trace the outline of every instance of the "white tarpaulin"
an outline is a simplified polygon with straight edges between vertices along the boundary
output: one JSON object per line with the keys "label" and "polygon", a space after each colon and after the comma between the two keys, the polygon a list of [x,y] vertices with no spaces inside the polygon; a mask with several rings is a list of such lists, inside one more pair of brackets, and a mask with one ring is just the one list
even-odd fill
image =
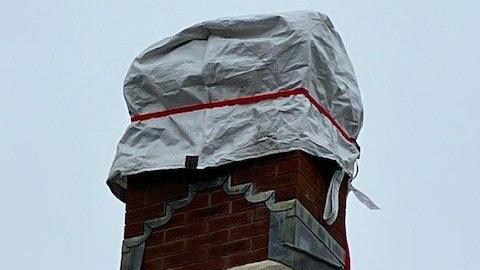
{"label": "white tarpaulin", "polygon": [[353,69],[341,40],[327,16],[314,12],[293,12],[275,15],[257,15],[220,19],[197,24],[173,36],[154,44],[135,58],[127,74],[124,85],[124,94],[132,120],[120,142],[108,179],[108,184],[116,194],[126,187],[125,176],[147,171],[180,168],[185,168],[185,156],[198,156],[198,168],[214,167],[236,161],[294,150],[301,150],[313,155],[336,161],[347,174],[353,175],[355,161],[359,156],[359,149],[355,142],[362,125],[363,111],[361,100]]}

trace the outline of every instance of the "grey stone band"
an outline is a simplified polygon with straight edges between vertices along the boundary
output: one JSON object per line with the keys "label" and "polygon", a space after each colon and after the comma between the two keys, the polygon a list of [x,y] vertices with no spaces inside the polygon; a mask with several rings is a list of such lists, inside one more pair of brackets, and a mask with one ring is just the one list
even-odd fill
{"label": "grey stone band", "polygon": [[316,220],[303,206],[298,200],[293,200],[292,208],[283,211],[271,212],[270,219],[268,258],[277,261],[281,262],[289,266],[293,269],[309,270],[318,269],[326,270],[335,269],[344,269],[345,263],[345,251],[325,229]]}

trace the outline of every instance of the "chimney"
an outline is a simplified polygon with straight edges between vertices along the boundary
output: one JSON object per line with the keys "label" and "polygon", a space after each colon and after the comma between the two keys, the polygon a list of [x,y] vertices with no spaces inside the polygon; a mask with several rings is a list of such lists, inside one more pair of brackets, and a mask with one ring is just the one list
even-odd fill
{"label": "chimney", "polygon": [[124,91],[132,122],[119,144],[107,183],[112,191],[126,206],[124,241],[122,247],[121,270],[198,269],[263,269],[268,270],[350,269],[350,263],[345,224],[345,211],[348,192],[354,189],[351,184],[360,149],[356,141],[362,122],[363,111],[353,70],[339,36],[327,16],[313,12],[293,12],[277,15],[258,15],[209,21],[195,25],[150,47],[135,59],[125,81]]}
{"label": "chimney", "polygon": [[[213,169],[199,170],[177,170],[143,173],[128,177],[128,185],[126,198],[126,215],[124,253],[124,259],[122,263],[126,269],[135,269],[133,264],[144,269],[226,269],[247,264],[272,260],[291,266],[291,269],[343,269],[347,263],[347,245],[345,229],[345,206],[347,194],[347,181],[343,182],[340,193],[340,201],[339,214],[334,224],[328,226],[322,218],[330,180],[336,168],[336,164],[329,160],[313,157],[300,151],[293,151],[244,161]],[[131,255],[137,255],[136,260],[128,260]]]}

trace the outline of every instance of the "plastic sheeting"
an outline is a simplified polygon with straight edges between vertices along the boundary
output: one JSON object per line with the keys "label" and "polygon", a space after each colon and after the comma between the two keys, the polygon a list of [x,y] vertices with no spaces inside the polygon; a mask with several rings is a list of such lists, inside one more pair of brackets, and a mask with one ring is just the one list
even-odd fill
{"label": "plastic sheeting", "polygon": [[323,215],[323,219],[325,220],[328,225],[332,225],[335,222],[338,215],[339,205],[339,197],[340,187],[345,174],[344,170],[336,170],[333,175],[331,180],[329,188],[327,192],[327,196]]}
{"label": "plastic sheeting", "polygon": [[[317,12],[293,12],[275,15],[256,15],[207,21],[190,27],[175,35],[154,44],[135,58],[124,81],[124,94],[132,121],[119,143],[107,183],[118,197],[126,185],[125,176],[147,171],[180,168],[185,168],[185,156],[198,156],[198,168],[214,167],[232,162],[293,150],[301,150],[313,155],[334,160],[349,176],[353,175],[355,161],[359,156],[359,149],[354,142],[362,126],[363,110],[359,91],[353,69],[341,40],[328,17]],[[249,102],[241,102],[243,98],[259,97],[265,94],[280,93],[300,89],[308,93],[302,94],[294,91],[290,94],[266,99],[259,98]]]}

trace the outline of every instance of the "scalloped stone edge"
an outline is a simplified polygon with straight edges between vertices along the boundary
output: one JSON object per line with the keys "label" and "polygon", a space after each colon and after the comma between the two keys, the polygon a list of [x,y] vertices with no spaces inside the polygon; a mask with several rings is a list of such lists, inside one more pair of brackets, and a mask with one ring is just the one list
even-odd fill
{"label": "scalloped stone edge", "polygon": [[[177,200],[166,202],[165,215],[144,222],[144,231],[142,235],[124,239],[122,245],[122,249],[121,270],[140,270],[142,262],[146,239],[151,235],[152,230],[166,225],[172,218],[177,210],[185,207],[192,202],[197,193],[204,190],[221,186],[226,194],[231,196],[243,194],[246,200],[253,204],[264,203],[271,214],[270,218],[269,253],[268,258],[290,266],[298,264],[298,256],[293,256],[301,251],[300,259],[304,259],[307,257],[312,257],[324,262],[335,268],[330,269],[344,269],[345,251],[325,229],[318,222],[299,201],[295,199],[286,201],[275,202],[275,191],[272,190],[260,192],[256,192],[252,182],[232,186],[231,176],[222,176],[203,181],[199,181],[188,186],[188,193],[186,197]],[[298,225],[287,224],[292,222],[300,224],[307,228],[310,233],[309,237],[319,239],[324,248],[330,252],[333,256],[329,259],[319,258],[317,253],[309,247],[302,247],[305,235],[299,235],[298,230]],[[271,245],[277,247],[271,249]],[[294,268],[292,269],[303,269],[305,268]],[[290,259],[297,258],[297,261]],[[293,237],[288,236],[293,233]],[[302,238],[299,243],[298,238]],[[286,223],[286,225],[279,223]]]}

